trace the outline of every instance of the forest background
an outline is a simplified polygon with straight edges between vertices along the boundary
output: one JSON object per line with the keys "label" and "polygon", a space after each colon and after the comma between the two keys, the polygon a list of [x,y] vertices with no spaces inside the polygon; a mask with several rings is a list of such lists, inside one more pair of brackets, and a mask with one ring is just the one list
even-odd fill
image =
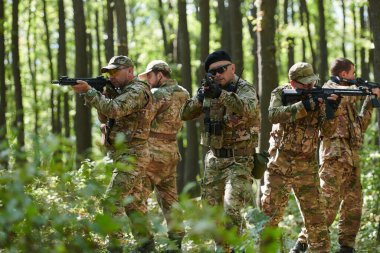
{"label": "forest background", "polygon": [[[176,0],[99,0],[93,1],[69,0],[0,0],[0,178],[1,182],[0,201],[0,248],[7,252],[32,250],[42,252],[85,252],[102,251],[105,243],[105,234],[117,228],[119,224],[100,212],[99,203],[111,173],[110,165],[103,159],[104,151],[100,146],[100,132],[95,110],[84,106],[82,98],[74,94],[70,88],[52,85],[51,81],[62,75],[73,77],[95,77],[113,55],[128,55],[136,63],[136,74],[143,71],[149,61],[162,58],[171,65],[176,79],[193,95],[204,75],[203,62],[209,52],[222,48],[230,53],[241,77],[256,85],[261,102],[262,128],[259,151],[267,149],[270,127],[267,117],[270,93],[274,88],[288,81],[287,73],[290,66],[299,61],[311,63],[323,82],[329,78],[329,65],[335,57],[347,57],[356,63],[357,76],[380,83],[380,1],[350,0],[272,0],[258,1],[236,0],[198,0],[192,1]],[[199,145],[200,121],[187,122],[178,137],[182,160],[178,167],[178,184],[185,213],[177,216],[186,219],[188,237],[185,245],[188,252],[200,252],[211,249],[205,235],[219,229],[240,247],[248,249],[254,243],[264,219],[256,209],[246,211],[252,222],[249,240],[242,240],[217,227],[213,221],[221,210],[203,208],[200,219],[199,203],[193,199],[199,196],[199,183],[202,173],[204,151]],[[380,231],[379,198],[380,187],[379,180],[380,171],[379,136],[380,110],[374,110],[372,123],[365,135],[365,143],[362,150],[362,178],[364,198],[364,207],[361,231],[358,240],[358,252],[379,252]],[[291,199],[282,227],[283,235],[279,251],[284,252],[293,244],[302,222],[294,200]],[[154,227],[161,246],[165,244],[164,228],[156,204],[153,199],[150,205]],[[336,230],[332,229],[333,247],[336,248]],[[259,180],[254,187],[259,197]]]}

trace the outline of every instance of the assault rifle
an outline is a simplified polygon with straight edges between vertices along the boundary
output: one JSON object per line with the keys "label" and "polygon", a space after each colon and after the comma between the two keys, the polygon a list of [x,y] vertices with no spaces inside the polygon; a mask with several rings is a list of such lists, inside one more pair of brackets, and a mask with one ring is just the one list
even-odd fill
{"label": "assault rifle", "polygon": [[354,84],[359,87],[365,87],[369,89],[378,88],[380,88],[380,83],[372,82],[365,80],[361,78],[358,78],[354,80]]}
{"label": "assault rifle", "polygon": [[85,81],[92,87],[101,92],[103,92],[104,87],[108,84],[111,85],[112,88],[113,86],[109,79],[104,78],[106,77],[100,76],[99,76],[95,78],[69,78],[66,76],[61,76],[58,80],[54,80],[50,83],[54,84],[58,84],[62,86],[64,86],[68,85],[72,86],[77,84],[77,80],[81,80]]}
{"label": "assault rifle", "polygon": [[326,119],[333,119],[334,115],[333,101],[327,99],[330,95],[335,94],[339,96],[362,96],[373,95],[372,102],[373,107],[380,107],[380,103],[376,96],[374,96],[369,90],[365,88],[359,87],[359,89],[340,89],[326,88],[317,87],[310,89],[284,89],[282,95],[283,104],[286,105],[292,104],[303,99],[310,98],[310,97],[315,98],[321,98],[325,101],[326,109]]}

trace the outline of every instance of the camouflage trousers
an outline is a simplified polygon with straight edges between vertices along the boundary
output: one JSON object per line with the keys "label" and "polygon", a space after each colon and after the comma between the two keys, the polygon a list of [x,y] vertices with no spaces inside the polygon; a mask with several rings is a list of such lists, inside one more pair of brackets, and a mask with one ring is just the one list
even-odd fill
{"label": "camouflage trousers", "polygon": [[182,223],[180,224],[173,223],[171,212],[173,204],[178,202],[177,184],[176,182],[177,176],[176,169],[180,156],[178,152],[166,152],[152,148],[151,148],[150,157],[151,159],[146,171],[146,176],[144,180],[144,194],[147,199],[153,190],[154,190],[159,205],[164,215],[168,228],[168,235],[170,239],[179,243],[181,241],[185,234]]}
{"label": "camouflage trousers", "polygon": [[[110,182],[107,189],[103,206],[104,212],[116,217],[122,221],[126,213],[130,221],[130,226],[132,234],[139,245],[142,245],[152,240],[153,236],[150,230],[149,222],[146,218],[147,208],[147,200],[144,194],[143,187],[143,181],[146,167],[149,161],[149,152],[147,148],[136,152],[133,155],[129,154],[121,154],[113,158],[115,168]],[[121,246],[123,243],[125,229],[120,229],[120,230],[110,235],[110,242],[111,246]]]}
{"label": "camouflage trousers", "polygon": [[[236,228],[236,229],[240,235],[245,227],[245,220],[241,213],[242,209],[245,207],[253,204],[253,193],[252,186],[253,180],[251,176],[251,171],[253,167],[253,157],[243,156],[239,156],[228,158],[218,158],[213,155],[212,151],[209,151],[205,157],[205,168],[204,175],[201,186],[202,190],[202,200],[205,200],[210,206],[223,206],[225,212],[231,223],[226,224],[226,228],[229,229]],[[217,245],[223,248],[227,251],[230,247],[216,238]]]}
{"label": "camouflage trousers", "polygon": [[266,226],[271,227],[277,227],[282,218],[288,202],[289,195],[292,189],[296,199],[297,203],[300,210],[307,233],[307,241],[311,252],[330,252],[330,241],[324,213],[324,208],[325,204],[322,198],[319,184],[318,169],[315,159],[297,159],[289,155],[279,152],[276,157],[271,157],[267,170],[264,176],[264,185],[262,188],[263,195],[261,200],[263,212],[270,218]]}
{"label": "camouflage trousers", "polygon": [[[339,210],[338,236],[339,244],[343,246],[348,246],[354,248],[355,244],[355,239],[360,227],[363,200],[362,195],[362,189],[360,179],[360,168],[351,161],[358,161],[359,159],[355,151],[352,155],[352,153],[342,152],[341,157],[332,157],[324,160],[319,171],[321,182],[322,193],[326,201],[326,207],[325,211],[327,222],[327,226],[330,227],[334,221]],[[299,241],[305,241],[304,230],[299,237]]]}

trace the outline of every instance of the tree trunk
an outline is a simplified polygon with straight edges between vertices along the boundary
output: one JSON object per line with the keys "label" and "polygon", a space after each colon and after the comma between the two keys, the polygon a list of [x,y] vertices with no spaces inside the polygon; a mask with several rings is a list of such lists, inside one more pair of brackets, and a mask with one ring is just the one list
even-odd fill
{"label": "tree trunk", "polygon": [[[49,66],[50,80],[54,80],[55,79],[52,59],[52,54],[50,46],[50,40],[49,23],[47,18],[46,1],[47,0],[42,0],[43,6],[43,20],[46,37],[45,45],[47,50],[47,54]],[[50,100],[51,120],[51,125],[53,133],[58,133],[57,130],[57,126],[58,124],[57,121],[61,120],[57,117],[56,112],[57,109],[55,103],[55,94],[54,89],[51,89]]]}
{"label": "tree trunk", "polygon": [[[66,36],[65,15],[64,0],[58,0],[59,12],[59,32],[58,47],[59,45],[58,52],[58,72],[59,76],[63,76],[67,75],[66,51]],[[71,119],[69,113],[70,108],[69,100],[72,96],[65,92],[63,98],[63,106],[64,136],[69,139],[71,129],[70,125]]]}
{"label": "tree trunk", "polygon": [[[182,65],[181,71],[182,79],[183,86],[192,94],[192,89],[190,57],[189,35],[188,31],[186,9],[186,0],[178,0],[178,18],[179,39],[178,43],[180,54],[180,62]],[[185,169],[184,173],[185,177],[184,183],[196,182],[196,178],[199,173],[199,168],[198,141],[196,125],[195,121],[186,121],[187,139],[187,143],[185,159]],[[193,196],[199,196],[199,187],[196,187],[189,193]],[[183,185],[177,187],[183,187]]]}
{"label": "tree trunk", "polygon": [[[6,125],[7,127],[6,114],[7,107],[6,98],[6,92],[5,69],[5,45],[4,40],[5,42],[4,29],[4,1],[0,1],[0,154],[8,148],[7,132]],[[3,156],[0,156],[0,169],[8,169],[8,162],[9,158],[7,154]]]}
{"label": "tree trunk", "polygon": [[[75,75],[78,77],[87,77],[87,65],[88,67],[86,50],[87,49],[86,42],[86,29],[83,2],[82,0],[73,0],[74,16],[75,44],[76,51],[75,64]],[[90,108],[85,106],[83,98],[76,94],[76,112],[74,122],[74,126],[76,134],[77,161],[77,165],[91,147],[91,113]]]}
{"label": "tree trunk", "polygon": [[268,110],[271,91],[278,86],[277,70],[275,58],[276,50],[273,38],[275,37],[275,22],[274,17],[277,4],[277,0],[261,0],[259,3],[259,7],[257,15],[259,20],[257,32],[258,44],[258,63],[259,77],[258,75],[259,83],[259,95],[261,99],[261,115],[262,119],[261,126],[261,132],[259,150],[263,151],[268,149],[269,135],[272,126],[268,120]]}
{"label": "tree trunk", "polygon": [[[374,53],[374,61],[373,65],[374,69],[374,74],[375,80],[376,82],[380,82],[380,21],[378,17],[379,17],[380,13],[380,1],[376,0],[369,0],[369,7],[368,7],[370,18],[371,26],[371,30],[373,34],[374,46],[375,44]],[[378,222],[378,227],[377,242],[380,243],[380,222]],[[378,129],[380,129],[380,114],[378,109],[377,111],[377,115]],[[378,139],[377,143],[379,146],[380,140],[380,136],[378,133],[377,137]]]}
{"label": "tree trunk", "polygon": [[105,32],[106,36],[105,41],[105,52],[106,60],[109,61],[114,55],[114,45],[113,32],[114,28],[113,17],[113,13],[114,5],[113,0],[107,0],[106,3],[106,7],[105,9],[106,15],[104,15],[105,19]]}
{"label": "tree trunk", "polygon": [[354,54],[354,63],[357,64],[357,41],[358,43],[357,36],[357,15],[356,11],[357,7],[357,4],[355,2],[351,5],[351,9],[353,20],[353,24],[354,32],[353,36],[354,36]]}
{"label": "tree trunk", "polygon": [[241,5],[241,0],[229,0],[229,13],[230,25],[231,47],[231,53],[232,59],[236,67],[236,71],[237,75],[241,75],[244,67],[243,54],[243,32],[242,30],[243,26],[242,22]]}
{"label": "tree trunk", "polygon": [[18,9],[19,1],[15,0],[12,3],[12,39],[12,73],[14,78],[15,106],[16,112],[14,126],[17,132],[17,145],[16,163],[21,163],[25,162],[24,151],[25,143],[24,120],[24,116],[22,89],[20,69],[19,44],[18,16],[19,14]]}
{"label": "tree trunk", "polygon": [[168,57],[170,54],[171,53],[170,48],[168,42],[166,29],[165,24],[164,14],[165,12],[163,6],[162,0],[158,0],[159,6],[159,11],[158,9],[159,15],[159,21],[162,32],[163,44],[165,55]]}
{"label": "tree trunk", "polygon": [[200,19],[201,27],[200,48],[200,61],[201,63],[199,69],[199,77],[203,77],[205,74],[204,65],[204,61],[208,55],[210,49],[209,45],[210,37],[210,13],[209,15],[210,9],[209,0],[203,0],[199,2],[200,6]]}
{"label": "tree trunk", "polygon": [[[304,37],[301,38],[302,50],[302,61],[305,62],[306,62],[306,43]],[[300,19],[301,27],[304,27],[304,10],[303,5],[301,0],[300,3]]]}
{"label": "tree trunk", "polygon": [[[295,42],[294,37],[290,37],[290,36],[286,38],[288,50],[288,65],[287,63],[288,68],[286,69],[290,69],[291,66],[294,65],[295,60],[294,59],[294,44]],[[289,0],[285,0],[284,3],[284,14],[283,12],[284,20],[284,24],[286,27],[289,23],[289,19],[288,21],[289,15],[288,11],[289,9]],[[293,11],[292,9],[291,7],[291,11]]]}
{"label": "tree trunk", "polygon": [[[95,18],[96,28],[95,26],[96,33],[95,38],[96,36],[96,48],[97,66],[97,71],[100,71],[100,70],[103,65],[102,66],[101,55],[101,46],[100,37],[100,33],[99,28],[100,30],[99,21],[99,13],[98,9],[96,9],[95,14]],[[96,72],[98,73],[100,72]]]}
{"label": "tree trunk", "polygon": [[231,44],[230,25],[230,19],[227,11],[225,5],[225,1],[223,0],[218,0],[218,9],[217,13],[219,25],[221,29],[221,48],[228,52],[231,52]]}
{"label": "tree trunk", "polygon": [[257,92],[259,93],[258,80],[258,63],[257,44],[257,36],[256,29],[257,27],[253,25],[253,20],[257,20],[257,8],[255,4],[251,4],[250,11],[250,12],[252,16],[252,20],[248,20],[249,31],[253,42],[252,45],[251,49],[251,53],[253,56],[252,72],[253,74],[253,84]]}
{"label": "tree trunk", "polygon": [[124,0],[114,0],[115,4],[115,8],[117,21],[117,31],[118,45],[117,43],[118,50],[118,54],[121,55],[128,55],[128,42],[127,23],[127,19],[126,6]]}
{"label": "tree trunk", "polygon": [[328,75],[328,57],[327,44],[325,26],[325,22],[324,5],[323,0],[318,0],[319,23],[319,43],[320,57],[319,72],[320,80],[321,84],[325,83],[326,79]]}
{"label": "tree trunk", "polygon": [[313,44],[313,40],[310,28],[310,21],[309,12],[307,6],[306,0],[300,0],[300,6],[302,15],[305,15],[306,19],[306,26],[309,44],[312,57],[312,61],[311,63],[315,71],[317,72],[316,59],[316,54],[314,50]]}
{"label": "tree trunk", "polygon": [[345,45],[345,41],[346,25],[346,19],[345,0],[341,0],[342,8],[343,25],[341,34],[342,36],[342,49],[343,57],[345,58],[347,57]]}
{"label": "tree trunk", "polygon": [[[360,61],[361,73],[361,77],[367,80],[369,79],[369,66],[367,61],[366,60],[366,48],[363,46],[361,46],[360,51]],[[364,13],[366,11],[362,5],[360,8],[360,32],[361,36],[360,36],[363,40],[365,37],[365,33],[366,33],[368,29],[368,25],[366,21]]]}

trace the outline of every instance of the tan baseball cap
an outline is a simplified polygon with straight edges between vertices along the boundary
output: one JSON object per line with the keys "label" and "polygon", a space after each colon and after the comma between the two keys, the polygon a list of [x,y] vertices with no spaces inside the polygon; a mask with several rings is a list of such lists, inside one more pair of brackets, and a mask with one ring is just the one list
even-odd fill
{"label": "tan baseball cap", "polygon": [[171,68],[170,67],[165,61],[159,60],[152,60],[147,66],[144,72],[141,73],[137,76],[140,78],[144,77],[146,74],[150,72],[155,70],[156,71],[160,71],[160,70],[169,72],[169,73],[171,72]]}
{"label": "tan baseball cap", "polygon": [[107,72],[110,70],[115,69],[122,67],[132,67],[134,66],[133,62],[129,57],[120,55],[119,56],[115,56],[111,58],[107,66],[103,67],[102,67],[101,71],[102,73]]}
{"label": "tan baseball cap", "polygon": [[300,62],[295,64],[289,69],[289,73],[288,73],[290,81],[291,80],[293,80],[302,84],[308,84],[313,82],[319,80],[318,76],[314,74],[313,68],[311,64],[304,62]]}

